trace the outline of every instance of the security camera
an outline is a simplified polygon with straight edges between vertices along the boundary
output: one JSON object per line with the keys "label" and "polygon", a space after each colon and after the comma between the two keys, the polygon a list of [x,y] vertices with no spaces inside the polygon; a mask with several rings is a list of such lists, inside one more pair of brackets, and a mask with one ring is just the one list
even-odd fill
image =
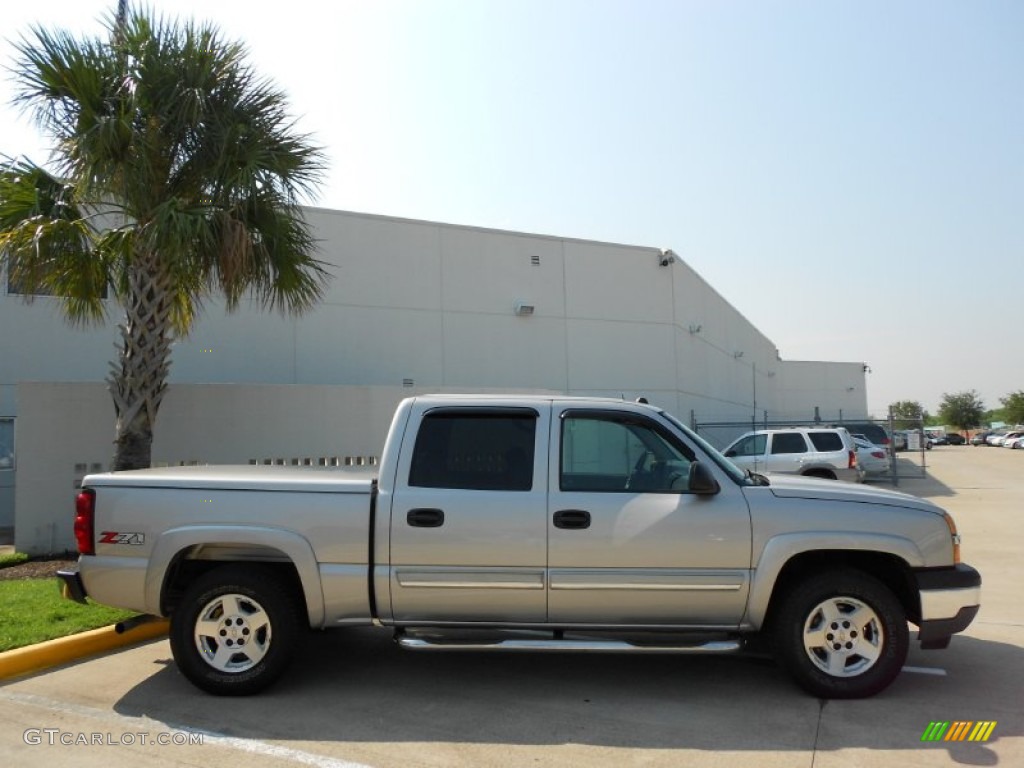
{"label": "security camera", "polygon": [[670,249],[662,249],[659,261],[659,265],[665,268],[676,261],[676,254]]}

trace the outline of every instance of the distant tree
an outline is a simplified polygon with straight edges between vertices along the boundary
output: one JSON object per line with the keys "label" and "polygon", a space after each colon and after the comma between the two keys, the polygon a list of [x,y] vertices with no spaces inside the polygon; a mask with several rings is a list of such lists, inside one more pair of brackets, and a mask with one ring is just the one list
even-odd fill
{"label": "distant tree", "polygon": [[894,422],[894,427],[898,429],[918,428],[930,417],[919,401],[907,401],[893,402],[890,407]]}
{"label": "distant tree", "polygon": [[952,394],[944,393],[942,399],[939,410],[939,414],[945,423],[952,424],[962,431],[974,428],[980,425],[985,409],[983,402],[976,391],[971,390]]}
{"label": "distant tree", "polygon": [[982,423],[987,425],[995,423],[1005,422],[1003,410],[1001,407],[996,409],[989,409],[984,412],[981,419]]}
{"label": "distant tree", "polygon": [[299,198],[315,189],[323,170],[323,152],[295,129],[284,94],[247,65],[245,48],[224,38],[213,25],[153,18],[145,11],[128,12],[123,1],[105,36],[80,40],[67,31],[38,29],[14,45],[14,103],[26,109],[53,142],[53,173],[27,160],[12,160],[0,169],[0,264],[23,293],[59,296],[64,317],[74,324],[103,321],[109,295],[123,309],[118,357],[108,379],[116,413],[116,446],[112,469],[149,467],[154,424],[167,384],[173,342],[189,333],[207,300],[220,295],[231,311],[250,298],[265,307],[296,314],[312,308],[321,296],[328,276],[315,255],[316,243],[299,207]]}
{"label": "distant tree", "polygon": [[1013,424],[1020,424],[1024,423],[1024,391],[1015,391],[1000,399],[1003,406],[1002,412],[1004,421]]}

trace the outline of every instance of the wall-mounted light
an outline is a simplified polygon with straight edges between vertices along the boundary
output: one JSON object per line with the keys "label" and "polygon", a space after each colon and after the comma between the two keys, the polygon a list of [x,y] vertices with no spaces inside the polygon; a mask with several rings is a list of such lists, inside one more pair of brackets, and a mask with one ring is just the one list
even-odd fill
{"label": "wall-mounted light", "polygon": [[691,324],[688,329],[690,334],[699,334],[702,330],[702,324]]}
{"label": "wall-mounted light", "polygon": [[737,351],[733,353],[734,360],[735,359],[739,359],[743,357],[745,352],[741,351]]}
{"label": "wall-mounted light", "polygon": [[677,258],[675,252],[670,249],[661,249],[659,257],[659,266],[666,267],[674,263]]}
{"label": "wall-mounted light", "polygon": [[535,310],[535,306],[520,300],[515,302],[514,307],[514,313],[518,316],[529,316],[534,314]]}

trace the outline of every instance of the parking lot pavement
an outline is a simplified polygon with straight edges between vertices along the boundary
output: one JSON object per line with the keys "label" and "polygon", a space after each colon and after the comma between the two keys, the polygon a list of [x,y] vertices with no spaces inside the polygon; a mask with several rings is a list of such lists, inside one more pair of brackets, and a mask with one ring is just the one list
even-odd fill
{"label": "parking lot pavement", "polygon": [[[221,699],[199,693],[174,669],[166,639],[0,687],[0,751],[11,765],[51,763],[89,767],[218,765],[407,766],[809,766],[824,768],[867,766],[1023,765],[1024,610],[1014,595],[1024,576],[1019,509],[1024,509],[1023,456],[1010,451],[944,447],[931,453],[929,479],[901,482],[901,489],[932,498],[954,513],[964,537],[964,559],[981,570],[985,581],[983,607],[975,624],[945,651],[911,651],[907,669],[889,690],[870,700],[826,703],[802,694],[771,662],[755,658],[580,655],[413,654],[397,649],[386,631],[370,629],[314,635],[282,683],[257,698]],[[988,742],[921,742],[922,734],[931,721],[996,721]]]}

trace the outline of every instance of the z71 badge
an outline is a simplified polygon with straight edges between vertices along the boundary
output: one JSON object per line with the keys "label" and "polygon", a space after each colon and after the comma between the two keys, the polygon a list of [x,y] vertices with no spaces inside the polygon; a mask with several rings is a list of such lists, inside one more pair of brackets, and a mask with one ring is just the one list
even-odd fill
{"label": "z71 badge", "polygon": [[100,535],[99,543],[104,544],[139,545],[143,545],[145,540],[143,532],[129,532],[125,533],[104,531]]}

